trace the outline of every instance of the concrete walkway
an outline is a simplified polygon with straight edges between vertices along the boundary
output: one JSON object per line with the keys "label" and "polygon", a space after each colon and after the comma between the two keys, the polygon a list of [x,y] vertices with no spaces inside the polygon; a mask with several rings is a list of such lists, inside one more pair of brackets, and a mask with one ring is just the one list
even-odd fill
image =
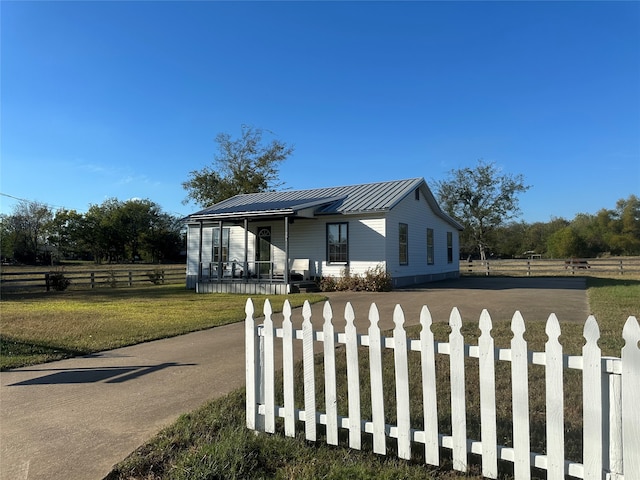
{"label": "concrete walkway", "polygon": [[[204,331],[83,357],[0,373],[0,480],[44,479],[97,480],[108,474],[112,466],[182,414],[244,385],[244,324],[240,323]],[[482,309],[487,308],[495,321],[510,320],[515,310],[520,310],[526,321],[544,321],[552,311],[562,321],[584,322],[588,314],[584,280],[577,278],[534,278],[512,279],[490,278],[467,278],[459,280],[434,283],[423,288],[384,293],[342,292],[329,294],[336,326],[342,326],[340,317],[348,300],[354,307],[358,329],[365,332],[368,327],[367,316],[371,302],[375,302],[380,312],[382,329],[393,328],[392,313],[396,304],[402,304],[407,325],[418,323],[421,306],[427,303],[435,321],[447,322],[452,307],[459,307],[464,322],[477,322]],[[324,303],[313,305],[313,317],[320,326]],[[294,316],[302,319],[298,309]]]}

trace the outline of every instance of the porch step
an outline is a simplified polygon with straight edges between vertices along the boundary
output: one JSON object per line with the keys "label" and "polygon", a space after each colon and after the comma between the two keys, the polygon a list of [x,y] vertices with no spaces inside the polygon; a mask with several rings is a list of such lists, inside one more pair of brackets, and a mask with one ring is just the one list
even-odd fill
{"label": "porch step", "polygon": [[297,282],[293,284],[291,289],[293,293],[315,293],[321,291],[318,286],[314,281],[304,281],[302,282]]}

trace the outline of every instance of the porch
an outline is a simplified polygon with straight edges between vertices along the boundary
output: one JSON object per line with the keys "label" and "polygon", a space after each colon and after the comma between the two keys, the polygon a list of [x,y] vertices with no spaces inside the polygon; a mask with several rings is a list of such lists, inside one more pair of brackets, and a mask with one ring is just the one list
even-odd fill
{"label": "porch", "polygon": [[198,277],[195,288],[197,293],[226,293],[249,294],[281,294],[296,293],[303,289],[307,291],[317,291],[317,286],[314,281],[309,278],[309,260],[305,259],[289,260],[289,268],[285,269],[284,265],[280,266],[274,261],[266,261],[240,262],[236,261],[226,262],[214,262],[200,263]]}

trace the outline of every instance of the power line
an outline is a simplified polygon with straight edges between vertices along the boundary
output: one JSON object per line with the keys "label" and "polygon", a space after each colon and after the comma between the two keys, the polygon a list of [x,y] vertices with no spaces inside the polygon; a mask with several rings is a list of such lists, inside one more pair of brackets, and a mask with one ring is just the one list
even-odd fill
{"label": "power line", "polygon": [[9,198],[23,202],[26,202],[32,204],[41,204],[56,210],[62,210],[66,209],[66,207],[57,205],[53,205],[42,202],[25,199],[1,192],[0,191],[0,196],[8,197]]}

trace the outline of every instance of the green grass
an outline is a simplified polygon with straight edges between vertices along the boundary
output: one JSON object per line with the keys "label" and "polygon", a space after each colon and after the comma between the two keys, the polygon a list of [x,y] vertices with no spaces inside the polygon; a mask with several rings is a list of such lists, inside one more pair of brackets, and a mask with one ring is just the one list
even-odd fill
{"label": "green grass", "polygon": [[[181,285],[166,285],[113,289],[109,288],[75,291],[3,294],[0,304],[1,325],[0,344],[0,369],[7,369],[102,351],[168,337],[236,322],[243,320],[246,297],[237,295],[198,295]],[[293,295],[289,296],[254,296],[259,304],[269,297],[275,310],[280,310],[287,297],[294,307],[302,304],[306,298],[314,302],[325,298],[318,295]]]}
{"label": "green grass", "polygon": [[[452,472],[450,460],[445,451],[440,468],[424,466],[419,446],[414,446],[415,457],[410,461],[399,460],[394,456],[395,448],[393,440],[388,440],[388,456],[379,456],[371,453],[371,437],[363,434],[363,452],[347,449],[343,431],[339,448],[326,445],[319,425],[320,439],[315,443],[305,442],[303,435],[303,424],[297,425],[298,438],[284,438],[282,422],[278,419],[276,435],[256,435],[245,428],[244,388],[209,403],[196,411],[184,416],[114,468],[108,479],[261,479],[343,479],[425,479],[482,478],[476,465],[472,465],[470,474]],[[620,355],[622,325],[630,314],[640,318],[640,279],[611,279],[587,278],[590,310],[596,315],[601,329],[601,346],[604,355]],[[565,374],[566,392],[565,402],[567,457],[581,462],[582,449],[581,438],[582,405],[580,372],[568,370]],[[529,379],[532,390],[541,392],[531,398],[530,407],[532,451],[545,452],[544,411],[544,368],[531,365]],[[469,438],[479,438],[479,404],[477,380],[473,379],[478,363],[468,358],[467,390],[468,434]],[[511,446],[510,395],[497,395],[498,443]],[[393,353],[389,350],[384,357],[386,423],[395,422],[395,409],[393,369]],[[579,354],[583,344],[581,324],[561,324],[563,334],[561,338],[566,353]],[[370,418],[370,399],[368,395],[368,360],[366,348],[360,354],[362,388],[361,401],[363,418]],[[449,389],[440,390],[438,407],[440,433],[451,433]],[[547,338],[544,332],[544,322],[527,322],[527,338],[531,349],[543,349]],[[421,383],[412,381],[412,426],[421,428]],[[498,346],[507,346],[512,336],[508,322],[495,324],[492,333]],[[320,357],[315,365],[317,382],[317,411],[323,411],[324,401],[322,361]],[[501,361],[495,368],[500,379],[497,391],[510,391],[509,365]],[[302,369],[298,364],[296,371],[296,408],[303,408]],[[437,371],[442,385],[447,385],[448,363],[447,358],[437,358]],[[339,412],[346,415],[346,385],[343,381],[338,384]],[[420,379],[418,353],[412,352],[410,356],[410,378]],[[477,326],[470,324],[462,326],[467,343],[473,343],[478,335]],[[437,340],[446,341],[449,328],[445,325],[433,325]],[[343,349],[339,348],[337,359],[337,373],[346,370]],[[412,327],[407,331],[413,338],[419,334],[419,327]],[[510,478],[509,465],[504,464],[502,478]],[[276,401],[282,406],[282,395],[278,392]],[[534,478],[544,478],[543,474],[534,473]]]}
{"label": "green grass", "polygon": [[[278,435],[255,435],[245,428],[244,388],[182,417],[113,469],[109,479],[286,479],[290,478],[359,479],[453,479],[463,476],[453,471],[445,451],[441,468],[425,467],[418,446],[414,447],[415,458],[409,462],[396,459],[394,440],[388,440],[389,456],[371,454],[371,437],[363,434],[363,452],[347,449],[343,431],[339,448],[326,446],[319,426],[320,437],[317,443],[306,442],[301,433],[294,439],[284,437],[282,423],[278,421]],[[104,350],[244,320],[245,297],[233,295],[197,295],[179,285],[129,288],[3,295],[0,304],[1,328],[0,367],[9,368]],[[601,329],[600,345],[604,355],[620,356],[622,326],[630,314],[640,318],[640,278],[601,278],[587,277],[589,308],[595,314]],[[566,423],[567,455],[578,462],[581,457],[581,392],[579,372],[566,372]],[[467,392],[469,438],[479,438],[479,407],[477,382],[472,378],[478,364],[468,359]],[[530,406],[532,449],[544,453],[544,395],[532,397]],[[386,422],[395,422],[395,408],[392,351],[384,357]],[[581,354],[583,324],[562,323],[562,341],[566,353]],[[510,399],[502,394],[498,406],[498,442],[510,446]],[[531,349],[542,350],[547,339],[544,331],[544,322],[527,322],[526,337]],[[360,354],[361,369],[363,418],[370,416],[368,392],[368,355],[365,348]],[[442,388],[438,404],[441,434],[450,432],[448,389]],[[497,346],[508,347],[512,335],[507,321],[495,324],[492,332]],[[318,300],[321,296],[292,295],[288,297],[269,297],[276,311],[281,309],[285,298],[297,306],[307,298]],[[544,369],[531,365],[530,382],[534,391],[543,392]],[[412,393],[412,426],[420,428],[421,395]],[[322,362],[316,362],[318,411],[323,411]],[[474,322],[462,325],[466,343],[475,343],[479,332]],[[508,365],[498,365],[499,377],[504,379],[497,391],[510,390]],[[296,408],[303,408],[301,370],[297,367]],[[410,378],[420,379],[418,355],[410,354]],[[448,360],[438,357],[438,376],[446,386]],[[433,329],[438,340],[447,342],[448,326],[435,323]],[[338,384],[341,415],[346,413],[346,383]],[[345,370],[344,350],[339,350],[337,372]],[[465,478],[480,479],[477,464]],[[407,330],[412,337],[419,335],[419,326]],[[420,382],[412,382],[412,392],[420,392]],[[255,296],[256,305],[261,305],[266,297]],[[507,464],[503,476],[509,477]],[[303,425],[298,425],[297,432],[303,431]]]}

